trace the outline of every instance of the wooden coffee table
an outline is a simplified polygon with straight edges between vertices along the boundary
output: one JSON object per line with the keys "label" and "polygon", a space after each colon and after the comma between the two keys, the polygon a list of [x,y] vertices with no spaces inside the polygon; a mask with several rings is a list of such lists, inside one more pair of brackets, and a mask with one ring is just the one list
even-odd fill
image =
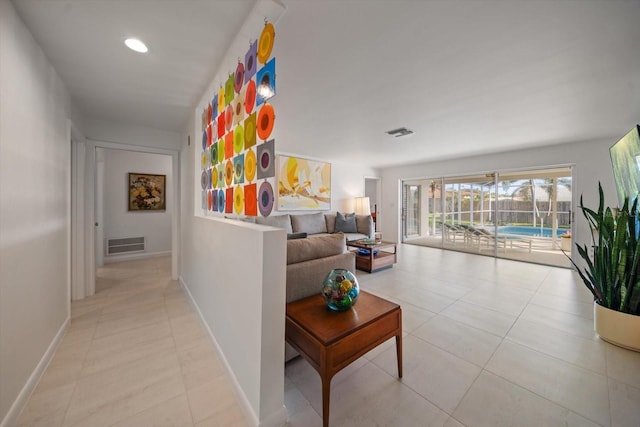
{"label": "wooden coffee table", "polygon": [[361,290],[355,306],[343,312],[335,312],[326,307],[323,296],[319,294],[286,304],[286,316],[285,335],[286,341],[302,355],[321,376],[323,407],[323,425],[327,427],[329,422],[330,382],[335,374],[380,344],[395,336],[398,372],[398,376],[402,378],[402,313],[399,305]]}
{"label": "wooden coffee table", "polygon": [[[356,268],[370,273],[385,268],[391,268],[397,261],[397,252],[396,243],[383,241],[372,243],[367,243],[362,240],[357,240],[353,241],[347,241],[347,246],[353,248],[361,249],[367,251],[367,254],[362,254],[358,251],[354,251],[356,255]],[[393,249],[393,252],[389,252],[388,249]]]}

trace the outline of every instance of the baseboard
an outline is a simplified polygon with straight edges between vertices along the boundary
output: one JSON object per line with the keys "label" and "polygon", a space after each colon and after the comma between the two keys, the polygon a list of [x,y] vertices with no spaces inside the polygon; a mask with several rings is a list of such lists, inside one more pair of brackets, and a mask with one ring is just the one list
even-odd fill
{"label": "baseboard", "polygon": [[284,404],[280,410],[272,414],[263,421],[259,423],[259,427],[281,427],[285,425],[288,419],[287,411]]}
{"label": "baseboard", "polygon": [[[271,427],[264,424],[260,424],[257,416],[253,410],[234,373],[214,335],[206,322],[202,313],[184,281],[182,276],[179,277],[179,282],[191,306],[195,309],[202,324],[205,328],[215,348],[232,383],[236,395],[240,401],[242,409],[245,415],[246,419],[250,421],[250,425],[257,427]],[[279,427],[283,424],[274,425],[274,427]],[[285,410],[285,420],[286,418],[286,408]]]}
{"label": "baseboard", "polygon": [[41,378],[52,359],[65,334],[71,317],[67,317],[34,370],[11,406],[7,414],[0,424],[0,427],[11,427],[16,425],[19,417],[25,406],[28,400],[38,384]]}
{"label": "baseboard", "polygon": [[137,253],[118,255],[105,255],[103,259],[103,263],[106,264],[118,262],[135,260],[151,258],[164,256],[171,255],[171,251],[163,251],[161,252],[156,252],[150,253],[146,252],[142,253]]}

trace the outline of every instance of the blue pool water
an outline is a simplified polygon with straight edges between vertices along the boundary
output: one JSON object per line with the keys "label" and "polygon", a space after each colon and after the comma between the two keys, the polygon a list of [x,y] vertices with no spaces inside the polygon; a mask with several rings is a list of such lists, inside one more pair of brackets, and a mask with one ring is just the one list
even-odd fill
{"label": "blue pool water", "polygon": [[[541,231],[540,227],[512,226],[504,226],[498,228],[498,234],[506,234],[521,235],[535,237],[546,237],[550,238],[552,235],[552,228],[543,228]],[[559,237],[567,231],[567,229],[558,229],[556,235]]]}

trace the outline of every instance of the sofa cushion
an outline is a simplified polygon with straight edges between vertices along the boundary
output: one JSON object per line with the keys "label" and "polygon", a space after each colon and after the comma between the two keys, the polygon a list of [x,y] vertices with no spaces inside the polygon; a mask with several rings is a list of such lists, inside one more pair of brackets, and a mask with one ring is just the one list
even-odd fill
{"label": "sofa cushion", "polygon": [[345,238],[343,233],[336,234],[292,240],[287,240],[287,265],[298,263],[314,259],[327,257],[347,252]]}
{"label": "sofa cushion", "polygon": [[327,232],[331,234],[335,232],[335,227],[336,219],[337,215],[334,213],[325,213],[325,220],[326,224]]}
{"label": "sofa cushion", "polygon": [[295,215],[291,215],[291,223],[294,233],[305,232],[309,234],[326,233],[327,229],[324,214],[320,212],[320,213],[307,214]]}
{"label": "sofa cushion", "polygon": [[292,234],[293,232],[291,224],[290,215],[286,214],[284,215],[276,215],[265,217],[257,217],[255,221],[256,224],[266,225],[278,228],[282,228],[286,230],[287,234]]}
{"label": "sofa cushion", "polygon": [[374,226],[373,219],[371,215],[356,215],[356,222],[357,232],[365,235],[370,238],[373,238],[374,234]]}
{"label": "sofa cushion", "polygon": [[336,220],[335,225],[335,231],[338,232],[349,233],[353,233],[357,232],[356,222],[356,218],[355,213],[348,214],[344,214],[337,212]]}

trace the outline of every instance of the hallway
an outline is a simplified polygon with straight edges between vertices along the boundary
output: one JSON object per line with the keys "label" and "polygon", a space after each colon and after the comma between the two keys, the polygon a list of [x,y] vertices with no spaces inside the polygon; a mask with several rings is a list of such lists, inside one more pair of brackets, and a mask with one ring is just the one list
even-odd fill
{"label": "hallway", "polygon": [[55,355],[19,419],[18,425],[51,427],[70,426],[186,426],[248,426],[221,361],[199,319],[185,297],[178,282],[170,279],[171,257],[158,257],[148,259],[108,264],[97,270],[96,296],[72,302],[70,327]]}

